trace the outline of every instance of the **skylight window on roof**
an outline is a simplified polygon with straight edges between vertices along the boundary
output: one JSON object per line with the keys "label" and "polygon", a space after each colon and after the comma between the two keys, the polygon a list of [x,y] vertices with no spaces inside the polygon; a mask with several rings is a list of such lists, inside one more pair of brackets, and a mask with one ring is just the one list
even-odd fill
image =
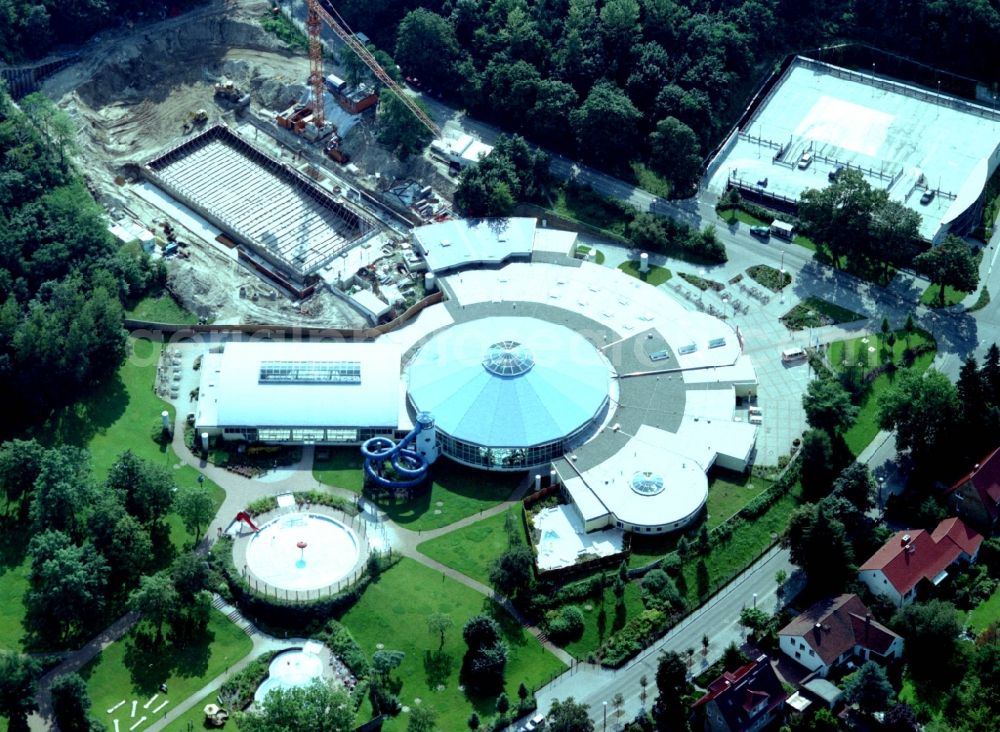
{"label": "skylight window on roof", "polygon": [[360,362],[356,361],[268,361],[260,363],[259,384],[361,384]]}

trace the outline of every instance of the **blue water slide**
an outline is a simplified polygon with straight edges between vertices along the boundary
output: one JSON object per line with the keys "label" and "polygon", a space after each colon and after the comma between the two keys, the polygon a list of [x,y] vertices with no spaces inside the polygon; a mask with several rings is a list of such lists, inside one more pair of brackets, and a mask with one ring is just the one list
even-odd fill
{"label": "blue water slide", "polygon": [[[367,478],[379,485],[391,489],[404,489],[418,486],[425,480],[429,465],[428,461],[416,451],[408,449],[424,427],[424,421],[418,417],[414,429],[397,443],[388,437],[374,437],[364,442],[360,449],[365,459],[364,468]],[[395,479],[381,475],[381,468],[386,461],[390,462],[396,475]]]}

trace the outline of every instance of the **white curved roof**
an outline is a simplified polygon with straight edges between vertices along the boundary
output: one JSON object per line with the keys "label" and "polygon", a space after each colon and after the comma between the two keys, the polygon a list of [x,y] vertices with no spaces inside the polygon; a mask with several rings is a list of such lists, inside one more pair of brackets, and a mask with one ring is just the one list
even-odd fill
{"label": "white curved roof", "polygon": [[610,365],[585,338],[567,328],[530,317],[491,317],[456,325],[431,337],[406,367],[409,397],[417,410],[431,412],[439,429],[455,438],[486,447],[527,447],[561,439],[582,427],[602,411],[609,397]]}

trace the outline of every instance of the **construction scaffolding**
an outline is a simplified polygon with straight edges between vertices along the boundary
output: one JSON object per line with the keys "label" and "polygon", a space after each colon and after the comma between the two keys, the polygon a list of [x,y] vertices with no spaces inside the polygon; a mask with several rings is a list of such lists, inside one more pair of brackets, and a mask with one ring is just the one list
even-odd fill
{"label": "construction scaffolding", "polygon": [[223,125],[217,125],[175,146],[142,166],[143,174],[154,183],[202,215],[245,249],[240,253],[254,261],[256,270],[270,264],[272,277],[287,288],[286,282],[301,286],[306,279],[338,256],[377,231],[376,224],[343,203],[306,176],[253,146]]}

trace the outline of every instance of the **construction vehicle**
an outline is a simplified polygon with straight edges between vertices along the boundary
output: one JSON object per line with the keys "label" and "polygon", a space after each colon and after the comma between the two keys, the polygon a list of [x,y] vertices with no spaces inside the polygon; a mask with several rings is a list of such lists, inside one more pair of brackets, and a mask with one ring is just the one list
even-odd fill
{"label": "construction vehicle", "polygon": [[183,126],[183,132],[187,133],[191,131],[196,127],[204,126],[208,120],[208,112],[204,109],[199,109],[189,112],[188,117]]}
{"label": "construction vehicle", "polygon": [[250,100],[250,94],[241,94],[240,90],[230,81],[224,80],[214,85],[214,95],[216,102],[222,106],[233,108],[238,110],[246,108],[249,104]]}
{"label": "construction vehicle", "polygon": [[350,161],[350,157],[341,147],[342,140],[338,135],[334,134],[332,138],[327,144],[324,149],[325,154],[332,159],[341,164],[345,164]]}

